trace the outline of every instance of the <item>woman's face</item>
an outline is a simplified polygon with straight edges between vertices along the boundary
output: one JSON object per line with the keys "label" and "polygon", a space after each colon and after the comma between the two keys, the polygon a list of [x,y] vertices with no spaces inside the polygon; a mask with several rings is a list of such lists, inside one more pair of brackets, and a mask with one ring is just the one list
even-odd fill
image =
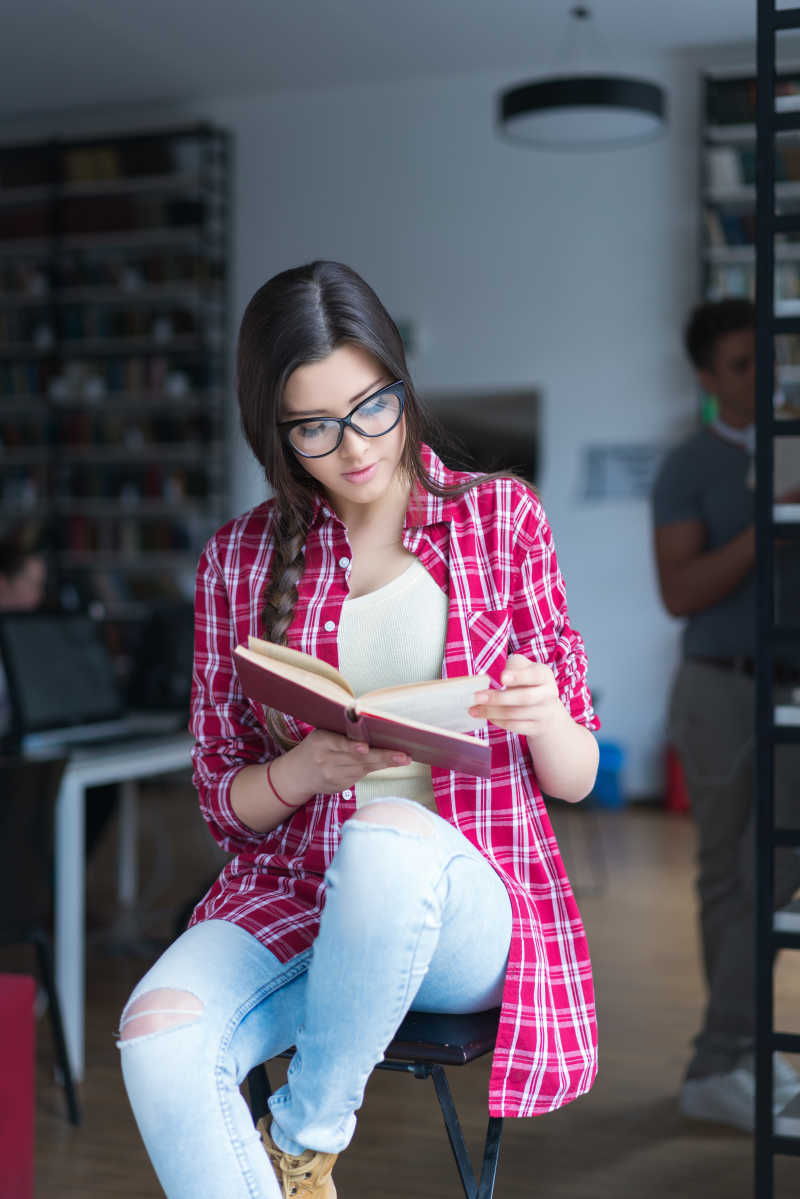
{"label": "woman's face", "polygon": [[[405,418],[383,436],[366,438],[347,426],[338,449],[321,458],[296,457],[304,469],[321,485],[340,517],[347,523],[348,513],[356,514],[383,499],[398,480],[397,475],[405,440]],[[299,367],[290,375],[285,386],[279,417],[281,421],[309,417],[346,417],[358,403],[374,392],[394,381],[383,366],[366,350],[358,346],[346,344],[336,348],[326,359]],[[292,454],[293,450],[287,445],[284,452]]]}

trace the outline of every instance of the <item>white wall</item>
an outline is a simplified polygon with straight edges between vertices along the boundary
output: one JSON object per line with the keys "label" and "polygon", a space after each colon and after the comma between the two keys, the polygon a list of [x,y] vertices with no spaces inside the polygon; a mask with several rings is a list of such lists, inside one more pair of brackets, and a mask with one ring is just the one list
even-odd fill
{"label": "white wall", "polygon": [[[578,495],[580,451],[587,444],[671,441],[689,426],[697,397],[681,351],[680,328],[699,288],[697,179],[698,129],[696,66],[688,57],[625,63],[628,71],[662,79],[670,91],[671,117],[668,136],[647,146],[606,152],[544,153],[509,146],[495,138],[492,113],[494,93],[517,75],[492,75],[305,94],[223,99],[185,110],[92,114],[47,124],[48,133],[177,119],[194,111],[229,126],[236,138],[233,324],[256,287],[277,270],[320,256],[343,259],[365,275],[395,316],[417,322],[422,347],[411,363],[420,391],[538,386],[544,394],[540,491],[554,529],[574,623],[585,636],[605,736],[627,749],[626,788],[631,795],[654,794],[660,786],[666,696],[677,653],[678,626],[660,608],[651,558],[648,505],[640,500],[587,506]],[[237,433],[232,454],[233,511],[261,499],[262,484]],[[43,127],[38,121],[12,136],[32,136]]]}

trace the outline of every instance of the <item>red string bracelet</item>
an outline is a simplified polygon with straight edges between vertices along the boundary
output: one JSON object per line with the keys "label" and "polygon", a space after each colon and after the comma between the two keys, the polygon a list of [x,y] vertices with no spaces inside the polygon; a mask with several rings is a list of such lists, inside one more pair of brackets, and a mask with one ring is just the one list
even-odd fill
{"label": "red string bracelet", "polygon": [[296,805],[291,804],[284,800],[277,791],[271,777],[271,762],[267,762],[266,766],[267,780],[270,788],[279,802],[290,809],[294,809],[300,806],[300,804]]}

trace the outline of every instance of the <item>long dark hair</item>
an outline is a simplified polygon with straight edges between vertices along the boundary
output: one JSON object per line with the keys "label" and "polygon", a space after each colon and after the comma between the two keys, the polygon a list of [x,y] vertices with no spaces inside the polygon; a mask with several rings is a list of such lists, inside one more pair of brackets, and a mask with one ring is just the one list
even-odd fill
{"label": "long dark hair", "polygon": [[[434,423],[423,413],[408,370],[402,339],[393,320],[369,285],[349,267],[337,262],[321,260],[279,273],[265,283],[250,300],[242,317],[237,350],[237,390],[243,431],[275,494],[274,553],[262,611],[263,638],[284,645],[297,601],[297,585],[302,574],[306,535],[312,511],[315,483],[294,455],[287,450],[276,426],[284,388],[294,369],[324,359],[343,343],[359,346],[371,353],[393,378],[405,382],[405,441],[400,465],[410,482],[439,497],[459,496],[492,474],[445,486],[435,481],[424,466],[420,449],[424,434]],[[271,713],[270,730],[281,742],[286,742],[284,722]]]}

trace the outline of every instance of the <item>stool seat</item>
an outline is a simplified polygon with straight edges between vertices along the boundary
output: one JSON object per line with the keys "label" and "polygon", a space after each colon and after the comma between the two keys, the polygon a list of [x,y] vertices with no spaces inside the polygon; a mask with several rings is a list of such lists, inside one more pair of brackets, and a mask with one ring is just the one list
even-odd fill
{"label": "stool seat", "polygon": [[406,1061],[424,1060],[444,1065],[463,1065],[493,1050],[496,1039],[500,1008],[473,1013],[451,1014],[412,1011],[407,1014],[385,1054],[385,1058]]}

